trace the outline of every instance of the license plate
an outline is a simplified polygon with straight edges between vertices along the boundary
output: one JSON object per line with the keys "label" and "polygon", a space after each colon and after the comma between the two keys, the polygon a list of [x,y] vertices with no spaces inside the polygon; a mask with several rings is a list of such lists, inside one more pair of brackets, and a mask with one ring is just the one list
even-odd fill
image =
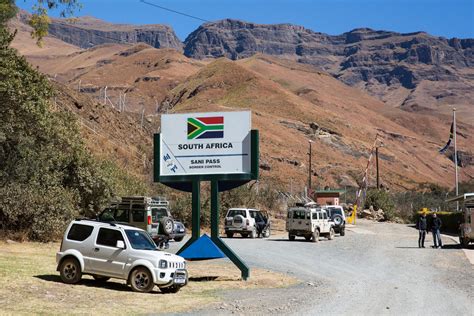
{"label": "license plate", "polygon": [[174,283],[179,284],[183,284],[187,281],[186,280],[185,278],[176,278],[174,281]]}

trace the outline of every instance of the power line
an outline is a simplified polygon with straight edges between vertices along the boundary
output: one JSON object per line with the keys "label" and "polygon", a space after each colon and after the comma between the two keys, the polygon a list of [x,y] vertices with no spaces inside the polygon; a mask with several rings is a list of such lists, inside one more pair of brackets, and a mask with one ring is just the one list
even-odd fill
{"label": "power line", "polygon": [[178,11],[168,8],[152,3],[149,2],[144,0],[140,0],[140,2],[158,8],[171,12],[184,16],[198,20],[205,22],[211,22],[211,21],[191,15]]}

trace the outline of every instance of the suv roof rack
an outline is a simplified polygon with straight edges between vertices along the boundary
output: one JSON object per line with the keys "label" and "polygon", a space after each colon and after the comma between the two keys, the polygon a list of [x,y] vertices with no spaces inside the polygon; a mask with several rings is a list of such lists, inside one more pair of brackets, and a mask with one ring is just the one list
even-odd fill
{"label": "suv roof rack", "polygon": [[108,224],[112,226],[116,226],[118,225],[134,227],[134,226],[128,223],[115,221],[108,221],[91,218],[81,217],[77,218],[76,217],[75,221],[92,221],[94,222]]}

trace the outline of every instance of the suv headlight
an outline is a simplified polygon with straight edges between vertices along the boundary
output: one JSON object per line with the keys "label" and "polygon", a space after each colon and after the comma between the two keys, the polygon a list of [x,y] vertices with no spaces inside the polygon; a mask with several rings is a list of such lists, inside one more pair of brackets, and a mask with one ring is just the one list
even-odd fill
{"label": "suv headlight", "polygon": [[168,262],[165,260],[160,260],[159,263],[159,268],[164,269],[166,269],[168,266]]}

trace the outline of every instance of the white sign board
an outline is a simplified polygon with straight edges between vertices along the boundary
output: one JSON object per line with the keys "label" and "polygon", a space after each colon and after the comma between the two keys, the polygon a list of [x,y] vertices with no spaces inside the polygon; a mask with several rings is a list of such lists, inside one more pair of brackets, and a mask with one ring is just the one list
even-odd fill
{"label": "white sign board", "polygon": [[250,139],[251,121],[251,112],[246,110],[241,112],[222,112],[202,113],[172,114],[162,115],[161,122],[160,165],[160,176],[206,175],[217,174],[239,174],[251,172],[251,143]]}

